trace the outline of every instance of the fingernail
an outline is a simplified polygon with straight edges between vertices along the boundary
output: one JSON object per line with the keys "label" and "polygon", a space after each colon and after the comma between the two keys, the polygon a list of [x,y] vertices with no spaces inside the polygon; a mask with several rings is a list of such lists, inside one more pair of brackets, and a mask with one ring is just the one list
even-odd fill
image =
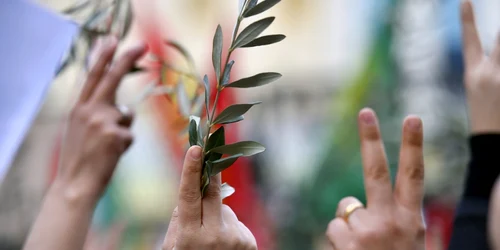
{"label": "fingernail", "polygon": [[360,116],[361,116],[361,120],[367,125],[371,125],[375,124],[376,119],[375,118],[373,111],[369,109],[366,108],[362,110]]}
{"label": "fingernail", "polygon": [[408,121],[408,127],[411,131],[418,132],[420,130],[421,126],[421,120],[417,117],[410,117]]}
{"label": "fingernail", "polygon": [[202,151],[200,147],[198,146],[193,146],[189,151],[189,156],[192,160],[197,161],[199,161],[201,159]]}

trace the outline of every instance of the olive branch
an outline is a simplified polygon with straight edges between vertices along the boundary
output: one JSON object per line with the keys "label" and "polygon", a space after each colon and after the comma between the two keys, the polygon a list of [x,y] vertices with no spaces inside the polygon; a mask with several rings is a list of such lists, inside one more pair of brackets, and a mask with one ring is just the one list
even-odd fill
{"label": "olive branch", "polygon": [[[225,145],[225,130],[224,125],[244,120],[244,114],[260,102],[232,105],[223,110],[220,114],[216,115],[216,108],[220,93],[226,88],[251,88],[268,84],[281,78],[281,74],[272,72],[265,72],[229,83],[231,71],[235,61],[231,59],[232,52],[240,48],[248,48],[273,44],[284,40],[285,36],[280,34],[260,36],[274,21],[276,17],[267,17],[252,23],[239,32],[241,24],[246,18],[261,14],[278,4],[281,0],[263,0],[259,4],[258,0],[245,0],[239,12],[238,18],[233,31],[230,47],[222,68],[223,35],[221,25],[217,27],[213,40],[212,60],[216,78],[215,101],[210,105],[209,100],[211,89],[207,74],[201,79],[196,70],[193,58],[183,46],[176,42],[169,40],[164,42],[165,46],[173,49],[183,56],[187,64],[187,70],[178,68],[152,54],[152,59],[161,64],[160,77],[147,85],[133,105],[137,105],[149,97],[157,95],[168,95],[175,96],[181,116],[188,124],[189,144],[201,146],[203,150],[202,183],[200,188],[203,196],[210,181],[210,177],[215,176],[231,166],[241,157],[248,157],[265,151],[265,147],[258,142],[250,141],[243,141],[232,144]],[[64,61],[58,73],[62,72],[67,65],[77,60],[77,41],[83,40],[88,49],[98,37],[117,33],[122,40],[129,30],[133,19],[130,0],[112,0],[104,3],[96,0],[82,0],[62,11],[63,15],[72,16],[90,8],[94,9],[90,15],[80,26],[82,31],[79,38],[74,44]],[[195,96],[191,99],[187,94],[185,88],[185,80],[195,81],[198,85]],[[236,190],[224,182],[221,187],[221,194],[223,198],[230,196]],[[166,84],[169,79],[163,79],[163,72],[173,73],[177,76],[175,84]],[[147,72],[147,68],[134,67],[129,73]],[[201,116],[204,104],[206,115],[206,123],[203,127]],[[212,133],[216,126],[220,126]]]}
{"label": "olive branch", "polygon": [[[260,14],[278,4],[281,0],[266,0],[259,3],[255,0],[245,0],[237,19],[232,36],[231,44],[223,68],[221,68],[222,60],[223,36],[221,25],[217,27],[213,40],[212,60],[216,77],[216,94],[214,102],[211,106],[209,102],[210,90],[210,84],[207,74],[203,79],[205,87],[205,103],[207,118],[205,130],[202,126],[200,118],[192,115],[189,126],[189,142],[191,146],[196,145],[203,147],[203,161],[201,190],[203,196],[210,181],[210,177],[215,176],[231,166],[241,157],[248,157],[265,151],[265,147],[258,142],[250,141],[243,141],[232,144],[225,144],[225,130],[224,125],[244,120],[244,114],[261,102],[256,102],[244,104],[235,104],[228,107],[216,116],[215,112],[220,93],[226,88],[250,88],[268,84],[279,79],[282,74],[271,72],[262,73],[229,83],[231,71],[235,61],[231,59],[232,52],[237,49],[269,45],[285,40],[285,35],[276,35],[258,36],[273,23],[276,17],[268,17],[250,24],[239,33],[240,27],[245,18]],[[235,191],[225,182],[222,186],[222,196],[226,197]],[[221,125],[216,131],[210,133],[216,125]]]}

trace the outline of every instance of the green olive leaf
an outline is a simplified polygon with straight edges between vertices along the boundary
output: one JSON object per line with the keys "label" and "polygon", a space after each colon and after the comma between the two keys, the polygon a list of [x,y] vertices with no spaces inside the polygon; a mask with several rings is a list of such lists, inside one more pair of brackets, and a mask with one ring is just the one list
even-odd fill
{"label": "green olive leaf", "polygon": [[223,77],[223,81],[221,83],[222,86],[226,85],[229,82],[230,78],[231,71],[234,64],[234,60],[231,60],[227,65],[225,68]]}
{"label": "green olive leaf", "polygon": [[223,36],[222,29],[220,25],[218,25],[215,35],[214,34],[213,44],[212,59],[217,79],[220,79],[221,69],[221,61],[223,45]]}
{"label": "green olive leaf", "polygon": [[87,7],[91,2],[90,0],[84,0],[76,3],[70,7],[68,8],[63,10],[62,13],[68,15],[74,14],[78,12],[79,12]]}
{"label": "green olive leaf", "polygon": [[106,19],[110,17],[112,13],[112,5],[107,7],[100,9],[92,14],[83,24],[81,28],[86,30],[90,33],[95,32],[99,33],[101,31],[94,30],[95,26],[102,22]]}
{"label": "green olive leaf", "polygon": [[240,47],[245,48],[254,47],[268,45],[280,42],[286,38],[286,37],[287,36],[279,34],[281,35],[272,35],[264,36],[257,38],[250,42]]}
{"label": "green olive leaf", "polygon": [[190,122],[189,127],[189,142],[190,146],[198,145],[198,137],[197,124],[195,120],[193,118]]}
{"label": "green olive leaf", "polygon": [[255,75],[251,77],[241,79],[226,85],[225,87],[240,88],[248,88],[260,86],[268,84],[281,78],[282,76],[281,74],[272,72],[265,72],[267,73],[262,73]]}
{"label": "green olive leaf", "polygon": [[205,75],[203,79],[204,83],[205,91],[205,100],[206,114],[209,119],[210,117],[209,110],[210,106],[209,102],[210,92],[210,83],[207,75]]}
{"label": "green olive leaf", "polygon": [[275,19],[275,17],[268,17],[255,22],[251,24],[242,31],[238,36],[231,47],[231,49],[235,49],[249,43],[256,38],[266,29],[272,24]]}
{"label": "green olive leaf", "polygon": [[237,161],[239,157],[243,156],[243,154],[238,154],[236,155],[235,155],[217,160],[212,162],[206,162],[208,163],[206,164],[211,166],[211,172],[210,176],[214,176],[218,174],[224,170],[228,168],[232,165]]}
{"label": "green olive leaf", "polygon": [[133,7],[131,1],[126,1],[124,9],[125,7],[126,9],[126,16],[124,20],[123,24],[121,28],[121,38],[124,38],[129,32],[132,26],[132,25],[134,18],[134,14],[132,9]]}
{"label": "green olive leaf", "polygon": [[223,183],[221,186],[221,195],[222,199],[224,199],[232,195],[235,191],[235,189],[233,187],[226,183]]}
{"label": "green olive leaf", "polygon": [[206,130],[203,125],[203,124],[205,124],[200,121],[198,125],[198,141],[201,146],[204,147],[205,144],[204,139],[204,135],[206,134],[205,131]]}
{"label": "green olive leaf", "polygon": [[245,10],[245,12],[251,9],[257,5],[258,0],[250,0]]}
{"label": "green olive leaf", "polygon": [[244,104],[238,104],[232,105],[228,107],[224,110],[214,119],[213,124],[225,124],[234,123],[243,120],[243,116],[252,106],[260,104],[262,102],[254,102],[256,103]]}
{"label": "green olive leaf", "polygon": [[246,11],[243,15],[245,18],[249,17],[262,13],[271,8],[280,2],[282,0],[265,0],[252,8]]}
{"label": "green olive leaf", "polygon": [[220,146],[212,149],[210,152],[219,153],[225,155],[235,155],[240,154],[245,157],[251,156],[265,151],[265,147],[259,143],[258,142],[250,141],[243,141],[241,142],[237,142],[237,143]]}
{"label": "green olive leaf", "polygon": [[[208,152],[212,149],[221,146],[225,144],[225,133],[224,128],[222,125],[220,128],[216,130],[213,134],[210,135],[205,147],[205,151]],[[215,161],[221,158],[223,154],[215,153],[207,153],[206,157],[204,158],[210,161]]]}

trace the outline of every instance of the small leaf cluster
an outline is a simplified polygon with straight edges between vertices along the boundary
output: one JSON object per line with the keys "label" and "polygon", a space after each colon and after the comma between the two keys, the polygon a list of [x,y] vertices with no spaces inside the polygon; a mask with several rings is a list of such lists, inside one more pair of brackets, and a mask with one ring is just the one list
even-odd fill
{"label": "small leaf cluster", "polygon": [[[85,45],[86,55],[90,49],[98,38],[112,34],[117,34],[121,40],[127,35],[130,30],[133,18],[132,7],[131,0],[114,0],[110,2],[101,3],[101,1],[81,0],[61,11],[62,14],[71,18],[80,26],[80,32],[78,36],[74,41],[69,51],[65,56],[56,74],[57,75],[61,74],[70,64],[78,61],[81,48],[80,44]],[[76,21],[77,17],[89,12],[85,16],[82,21]]]}
{"label": "small leaf cluster", "polygon": [[[265,151],[265,147],[258,142],[250,141],[243,141],[232,144],[225,144],[225,129],[224,125],[238,122],[244,120],[244,115],[254,106],[261,103],[257,102],[242,104],[235,104],[228,107],[217,115],[215,113],[219,93],[226,88],[251,88],[268,84],[279,79],[281,74],[273,72],[261,73],[232,82],[230,82],[230,74],[235,61],[230,60],[232,52],[237,49],[269,45],[282,41],[286,36],[279,34],[260,36],[274,21],[276,17],[267,17],[250,24],[239,33],[239,27],[244,19],[263,13],[278,4],[281,0],[265,0],[259,3],[255,0],[246,0],[239,14],[233,33],[231,44],[224,64],[222,64],[223,34],[221,26],[217,26],[213,41],[212,60],[217,81],[215,102],[210,106],[209,97],[211,92],[209,79],[206,74],[203,79],[205,90],[206,124],[202,124],[200,117],[191,116],[189,127],[189,142],[191,146],[196,145],[203,147],[202,193],[203,195],[210,182],[210,177],[215,176],[231,166],[241,157],[248,157]],[[231,194],[235,191],[224,182],[222,189],[224,194]]]}

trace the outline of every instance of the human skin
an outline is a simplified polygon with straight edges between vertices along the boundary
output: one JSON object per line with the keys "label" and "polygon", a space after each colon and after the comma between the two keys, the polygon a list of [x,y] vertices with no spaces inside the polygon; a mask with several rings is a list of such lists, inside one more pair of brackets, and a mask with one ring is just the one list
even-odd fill
{"label": "human skin", "polygon": [[70,115],[63,144],[58,173],[47,193],[38,216],[24,245],[24,250],[70,250],[83,248],[93,212],[98,201],[108,184],[113,174],[119,159],[132,143],[133,138],[130,128],[132,121],[132,115],[124,115],[117,108],[115,102],[116,91],[124,75],[129,72],[133,65],[146,51],[146,45],[142,43],[129,49],[116,61],[112,62],[117,45],[117,38],[108,38],[99,52],[100,56],[88,75],[80,96]]}

